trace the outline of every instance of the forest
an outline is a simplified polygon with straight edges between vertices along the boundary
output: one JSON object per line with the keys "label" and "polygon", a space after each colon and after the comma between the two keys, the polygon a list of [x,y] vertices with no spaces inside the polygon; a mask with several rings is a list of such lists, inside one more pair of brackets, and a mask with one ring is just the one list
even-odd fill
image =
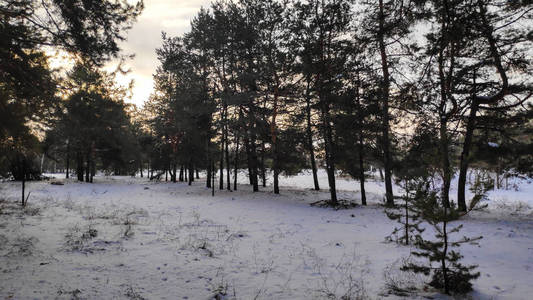
{"label": "forest", "polygon": [[[533,3],[528,0],[217,0],[195,11],[187,31],[175,36],[162,31],[153,76],[154,90],[141,107],[131,103],[132,87],[117,84],[117,77],[131,71],[123,66],[134,57],[120,49],[129,31],[151,2],[98,0],[3,0],[0,5],[0,210],[0,245],[0,270],[11,275],[9,282],[33,278],[28,271],[17,275],[15,265],[22,256],[37,256],[40,241],[14,238],[21,234],[14,218],[22,218],[37,227],[50,226],[40,240],[62,239],[60,266],[68,265],[65,252],[88,254],[139,250],[140,258],[126,262],[142,273],[143,252],[136,248],[124,250],[138,238],[148,245],[151,231],[163,245],[178,241],[178,256],[197,261],[215,257],[224,262],[216,268],[208,262],[196,282],[218,270],[206,288],[175,283],[173,288],[137,290],[140,279],[98,292],[95,287],[47,287],[39,297],[54,295],[75,299],[124,297],[134,299],[171,298],[191,292],[188,299],[309,299],[363,299],[462,296],[478,299],[526,299],[531,287],[526,284],[493,290],[502,277],[530,279],[533,275],[533,200],[530,191],[533,169]],[[482,265],[504,251],[497,232],[503,227],[519,239],[517,259],[502,258],[501,265],[517,263],[524,273],[485,279],[499,267]],[[362,249],[364,259],[375,262],[370,268],[346,259],[352,242],[370,238],[374,239]],[[43,238],[62,221],[42,220],[49,210],[76,223],[65,235]],[[244,265],[265,264],[250,281],[230,258],[240,256],[236,240],[242,242]],[[304,238],[295,226],[253,236],[262,227],[275,227],[286,222],[316,228]],[[32,294],[12,291],[20,283],[0,284],[0,296],[24,299]],[[336,223],[327,242],[318,222]],[[187,264],[174,272],[197,276],[195,269]],[[290,270],[293,256],[302,257],[311,274],[301,264]],[[349,233],[353,224],[368,227],[363,235]],[[116,231],[113,238],[98,240],[108,226]],[[280,215],[272,208],[292,210],[297,200],[306,205]],[[165,265],[166,248],[157,244],[160,262]],[[282,275],[291,271],[298,287],[288,288],[290,279]],[[325,243],[332,243],[346,252],[319,248]],[[385,242],[388,252],[371,256]],[[328,270],[320,255],[333,260]],[[60,68],[52,63],[61,55],[63,59]],[[284,241],[277,248],[272,236]],[[117,66],[111,71],[105,68],[112,61]],[[318,275],[316,283],[304,276]]]}

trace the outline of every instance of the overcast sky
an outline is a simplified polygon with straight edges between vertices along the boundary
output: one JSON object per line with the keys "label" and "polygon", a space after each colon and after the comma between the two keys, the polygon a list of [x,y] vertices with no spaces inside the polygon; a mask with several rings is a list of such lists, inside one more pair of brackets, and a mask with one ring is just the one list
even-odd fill
{"label": "overcast sky", "polygon": [[[155,51],[161,44],[161,32],[165,31],[171,36],[176,36],[188,31],[190,28],[190,21],[199,11],[201,7],[208,7],[212,0],[144,0],[145,8],[142,14],[129,32],[127,41],[122,46],[124,54],[135,54],[135,59],[128,61],[127,65],[132,71],[124,78],[119,78],[119,83],[124,84],[133,78],[135,82],[132,99],[125,101],[134,103],[140,106],[146,101],[153,90],[152,74],[154,73],[158,63]],[[117,67],[115,63],[108,68]]]}

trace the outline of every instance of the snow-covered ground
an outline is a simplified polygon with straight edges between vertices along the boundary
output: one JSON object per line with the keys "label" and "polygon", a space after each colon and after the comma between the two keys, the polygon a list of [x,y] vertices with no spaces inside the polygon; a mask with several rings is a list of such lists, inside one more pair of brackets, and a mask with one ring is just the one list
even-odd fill
{"label": "snow-covered ground", "polygon": [[[410,248],[384,242],[396,224],[386,217],[381,206],[383,186],[381,182],[368,182],[367,187],[370,206],[338,211],[310,206],[311,202],[328,198],[325,174],[320,172],[320,181],[323,191],[312,191],[312,177],[308,174],[281,179],[281,195],[273,195],[268,187],[254,194],[248,185],[242,185],[234,192],[216,190],[213,198],[202,179],[190,186],[183,183],[151,182],[146,179],[126,177],[96,177],[93,184],[79,183],[74,180],[56,179],[65,185],[51,185],[49,181],[28,183],[27,190],[31,192],[28,205],[24,210],[18,206],[20,182],[0,182],[0,298],[15,299],[129,299],[207,299],[218,293],[239,299],[280,299],[339,298],[346,295],[375,299],[399,297],[386,293],[386,277],[407,281],[409,277],[397,270],[401,260],[409,256]],[[533,184],[523,181],[518,192],[501,190],[489,193],[488,208],[465,217],[461,236],[483,236],[479,246],[466,245],[461,248],[467,264],[478,264],[481,275],[474,283],[475,292],[469,295],[476,299],[530,299],[533,292]],[[339,198],[359,201],[359,182],[338,178]],[[444,297],[428,290],[425,295]]]}

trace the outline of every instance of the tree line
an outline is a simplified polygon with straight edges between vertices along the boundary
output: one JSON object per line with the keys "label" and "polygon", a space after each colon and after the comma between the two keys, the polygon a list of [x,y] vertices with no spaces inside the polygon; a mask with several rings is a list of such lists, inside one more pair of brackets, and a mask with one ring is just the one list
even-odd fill
{"label": "tree line", "polygon": [[[109,75],[97,70],[110,60],[127,58],[120,53],[119,42],[125,40],[125,34],[144,7],[142,1],[132,4],[127,1],[105,1],[8,0],[0,2],[0,176],[23,181],[22,204],[25,204],[24,181],[40,178],[44,154],[53,161],[75,162],[78,178],[83,180],[83,173],[89,182],[96,169],[93,149],[104,148],[109,150],[101,157],[105,167],[110,164],[120,164],[116,169],[124,168],[127,157],[116,151],[134,140],[131,121],[123,101],[124,93],[113,87]],[[50,57],[59,52],[66,54],[77,66],[66,75],[50,65]]]}
{"label": "tree line", "polygon": [[[377,168],[385,181],[385,203],[391,207],[395,202],[391,184],[413,174],[431,177],[447,207],[453,175],[458,174],[457,203],[462,212],[467,210],[465,193],[468,170],[472,164],[500,175],[494,182],[498,187],[504,177],[531,173],[532,152],[531,133],[531,4],[526,1],[445,0],[387,1],[318,0],[310,1],[247,0],[214,2],[195,16],[188,32],[178,37],[163,36],[163,42],[157,53],[160,63],[154,76],[155,91],[141,110],[123,102],[129,90],[115,86],[112,75],[99,69],[111,59],[123,57],[117,43],[143,9],[142,2],[132,5],[125,1],[62,2],[50,1],[11,1],[2,2],[2,40],[0,158],[2,176],[11,176],[18,180],[39,178],[38,162],[42,153],[68,171],[74,170],[79,180],[91,181],[97,169],[119,174],[130,174],[147,169],[151,178],[169,174],[171,179],[193,181],[201,169],[207,172],[206,186],[212,186],[216,175],[219,188],[237,189],[237,172],[244,169],[255,192],[271,179],[274,193],[279,193],[280,175],[294,175],[304,169],[312,170],[314,189],[320,189],[317,172],[321,166],[327,171],[331,204],[337,203],[335,176],[340,172],[359,180],[362,204],[366,204],[365,185],[369,168]],[[74,58],[74,67],[65,74],[51,69],[46,51],[52,49],[65,51]]]}
{"label": "tree line", "polygon": [[175,181],[177,168],[208,170],[206,185],[210,188],[217,169],[219,189],[235,190],[238,170],[247,169],[249,183],[255,192],[271,178],[274,193],[279,193],[280,174],[293,175],[304,169],[312,169],[315,190],[319,188],[317,171],[321,163],[327,172],[331,204],[338,203],[334,177],[339,171],[360,181],[361,201],[366,204],[364,183],[370,166],[383,170],[385,202],[391,207],[394,203],[392,183],[408,173],[425,174],[437,182],[444,205],[450,207],[449,193],[454,174],[458,173],[457,200],[460,210],[467,211],[465,192],[468,170],[472,164],[510,175],[531,174],[531,42],[532,6],[526,1],[382,1],[318,0],[302,1],[241,0],[213,2],[209,8],[202,9],[192,21],[190,31],[178,37],[162,36],[163,42],[157,53],[160,63],[154,76],[155,91],[144,108],[145,133],[154,141],[148,154],[152,169],[168,170]]}
{"label": "tree line", "polygon": [[[141,110],[124,102],[131,90],[115,85],[115,75],[124,71],[119,67],[114,73],[103,72],[101,67],[112,59],[125,59],[117,46],[142,10],[144,3],[131,4],[127,1],[105,1],[8,0],[0,2],[0,176],[22,181],[22,205],[26,204],[24,181],[40,178],[45,157],[82,181],[91,182],[98,170],[118,175],[129,174],[156,179],[170,175],[170,181],[194,181],[205,170],[207,187],[231,190],[238,189],[238,173],[244,170],[254,193],[272,181],[273,193],[280,193],[280,177],[311,169],[315,191],[319,190],[318,169],[326,169],[330,198],[326,205],[339,206],[335,176],[342,173],[359,181],[362,205],[366,205],[365,183],[373,169],[378,169],[384,183],[384,200],[390,217],[400,223],[389,238],[417,247],[411,254],[429,259],[430,265],[412,262],[401,269],[433,276],[430,285],[447,293],[466,293],[479,273],[459,262],[462,257],[453,247],[477,241],[480,237],[451,240],[449,236],[462,228],[450,226],[485,197],[485,191],[510,176],[533,176],[532,81],[533,8],[531,1],[445,0],[250,0],[216,1],[193,18],[189,32],[175,38],[162,33],[162,45],[156,51],[160,63],[154,75],[155,91]],[[50,50],[66,52],[75,64],[66,72],[59,72],[49,66]],[[467,202],[465,189],[473,168],[497,173],[496,180],[469,180],[473,198]],[[422,220],[436,229],[435,241],[422,236]],[[449,196],[454,175],[458,176],[456,204]],[[403,195],[393,195],[393,181],[402,189]]]}
{"label": "tree line", "polygon": [[[327,173],[330,197],[326,205],[337,207],[344,205],[337,196],[335,176],[341,172],[359,180],[362,205],[366,205],[365,182],[369,168],[376,167],[383,171],[385,201],[388,216],[400,224],[391,234],[397,242],[414,245],[411,255],[428,261],[407,261],[400,270],[431,275],[429,285],[447,294],[463,294],[472,290],[472,281],[480,276],[475,265],[463,265],[458,247],[466,243],[475,244],[481,237],[452,238],[463,226],[455,222],[483,200],[490,183],[478,180],[471,181],[472,199],[466,199],[466,182],[472,165],[511,177],[520,174],[531,176],[533,157],[532,139],[531,32],[533,7],[528,1],[445,0],[391,1],[309,0],[237,0],[213,2],[209,9],[202,9],[192,21],[190,31],[178,37],[162,36],[163,42],[157,53],[160,64],[154,76],[155,92],[145,106],[144,115],[153,142],[149,161],[153,168],[169,171],[175,182],[177,167],[189,171],[189,185],[195,168],[207,171],[206,186],[214,189],[217,171],[219,189],[237,189],[238,170],[247,169],[248,182],[256,193],[271,177],[273,193],[279,193],[280,174],[293,175],[304,169],[312,169],[315,190],[320,189],[317,172],[322,165]],[[451,179],[458,173],[457,204],[450,200]],[[424,235],[422,223],[434,229],[435,235],[432,240]],[[393,195],[393,179],[403,191],[402,195]],[[395,289],[405,297],[412,287]]]}

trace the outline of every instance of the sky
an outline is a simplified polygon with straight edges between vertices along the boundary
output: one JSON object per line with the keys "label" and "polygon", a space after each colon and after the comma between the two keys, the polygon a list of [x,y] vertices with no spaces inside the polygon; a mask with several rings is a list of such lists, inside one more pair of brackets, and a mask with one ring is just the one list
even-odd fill
{"label": "sky", "polygon": [[[194,16],[198,13],[201,7],[209,7],[211,0],[144,0],[145,8],[144,10],[128,33],[127,41],[123,42],[121,46],[124,55],[135,54],[135,58],[126,62],[125,67],[131,70],[129,74],[117,78],[118,83],[127,86],[130,80],[134,79],[134,86],[131,100],[126,98],[126,102],[135,103],[139,108],[148,99],[153,90],[153,84],[152,75],[159,64],[154,50],[162,44],[161,34],[162,30],[170,36],[178,36],[190,30],[190,22]],[[105,67],[110,70],[117,68],[117,62],[112,62]]]}

